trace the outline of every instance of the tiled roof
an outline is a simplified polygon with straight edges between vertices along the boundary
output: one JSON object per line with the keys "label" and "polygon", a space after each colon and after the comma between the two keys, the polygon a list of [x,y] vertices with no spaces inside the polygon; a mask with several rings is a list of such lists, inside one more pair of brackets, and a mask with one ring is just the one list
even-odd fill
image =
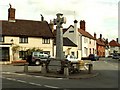
{"label": "tiled roof", "polygon": [[117,41],[113,40],[109,42],[110,47],[111,46],[115,46],[113,47],[117,46],[120,47],[120,45]]}
{"label": "tiled roof", "polygon": [[95,39],[94,40],[96,39],[88,32],[84,30],[80,29],[78,29],[78,32],[82,34],[82,35],[91,39]]}
{"label": "tiled roof", "polygon": [[[71,41],[71,40],[66,37],[63,37],[63,46],[71,46],[76,47],[78,46]],[[55,38],[54,43],[56,46],[56,40]]]}
{"label": "tiled roof", "polygon": [[103,39],[98,38],[96,41],[97,44],[103,46],[105,46],[105,43]]}
{"label": "tiled roof", "polygon": [[[63,34],[71,27],[75,28],[73,27],[75,26],[71,25],[67,28],[63,28]],[[56,28],[53,33],[56,37]]]}
{"label": "tiled roof", "polygon": [[47,22],[48,21],[39,21],[25,20],[16,20],[16,22],[14,22],[2,21],[2,35],[13,36],[24,36],[39,37],[46,37],[53,38],[54,36]]}

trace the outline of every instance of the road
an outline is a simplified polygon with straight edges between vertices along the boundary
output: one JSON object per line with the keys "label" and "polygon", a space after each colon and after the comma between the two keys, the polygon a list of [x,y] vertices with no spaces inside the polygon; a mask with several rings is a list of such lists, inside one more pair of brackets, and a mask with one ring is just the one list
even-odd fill
{"label": "road", "polygon": [[[70,90],[70,89],[75,88],[118,88],[118,64],[119,64],[118,60],[113,60],[109,58],[102,58],[98,61],[96,61],[92,62],[94,66],[94,70],[100,73],[99,74],[97,77],[86,79],[77,79],[79,80],[73,79],[57,78],[48,77],[38,76],[29,75],[23,74],[17,74],[13,72],[18,71],[19,71],[23,70],[23,66],[19,66],[5,65],[2,66],[2,88],[41,88],[58,89],[62,89],[62,88]],[[39,72],[39,67],[34,67],[36,66],[32,67],[31,66],[31,70],[38,70]]]}

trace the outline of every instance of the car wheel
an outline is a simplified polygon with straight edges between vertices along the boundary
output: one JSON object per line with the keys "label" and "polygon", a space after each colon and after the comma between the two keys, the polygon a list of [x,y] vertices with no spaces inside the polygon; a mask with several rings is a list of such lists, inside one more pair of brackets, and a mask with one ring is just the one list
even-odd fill
{"label": "car wheel", "polygon": [[35,65],[40,65],[40,60],[36,60],[35,63]]}

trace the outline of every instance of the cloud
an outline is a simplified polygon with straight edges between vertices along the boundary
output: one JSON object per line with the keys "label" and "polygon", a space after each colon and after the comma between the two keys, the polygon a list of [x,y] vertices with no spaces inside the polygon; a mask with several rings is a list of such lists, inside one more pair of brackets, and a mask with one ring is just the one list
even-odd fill
{"label": "cloud", "polygon": [[[19,19],[25,19],[36,20],[40,20],[40,14],[43,14],[44,18],[48,21],[51,19],[52,19],[56,18],[56,14],[60,12],[64,14],[63,17],[64,15],[67,19],[67,24],[63,26],[65,26],[65,28],[69,26],[71,23],[72,25],[75,18],[79,21],[84,19],[86,22],[86,30],[92,34],[95,32],[99,33],[103,33],[103,35],[110,37],[108,38],[114,37],[116,38],[117,36],[113,35],[117,33],[117,32],[114,33],[115,30],[112,29],[117,29],[118,6],[117,4],[119,0],[23,0],[25,1],[17,0],[2,0],[2,2],[0,8],[0,19],[7,19],[9,3],[11,3],[14,8],[16,8],[16,18]],[[109,30],[110,32],[107,31]],[[75,10],[75,14],[74,12]]]}

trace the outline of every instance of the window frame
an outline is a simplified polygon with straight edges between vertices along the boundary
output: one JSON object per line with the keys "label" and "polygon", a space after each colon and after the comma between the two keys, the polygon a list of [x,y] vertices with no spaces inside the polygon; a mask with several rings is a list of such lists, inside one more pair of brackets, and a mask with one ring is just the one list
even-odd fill
{"label": "window frame", "polygon": [[19,43],[28,43],[28,37],[19,37]]}
{"label": "window frame", "polygon": [[42,44],[50,44],[50,38],[42,38]]}

